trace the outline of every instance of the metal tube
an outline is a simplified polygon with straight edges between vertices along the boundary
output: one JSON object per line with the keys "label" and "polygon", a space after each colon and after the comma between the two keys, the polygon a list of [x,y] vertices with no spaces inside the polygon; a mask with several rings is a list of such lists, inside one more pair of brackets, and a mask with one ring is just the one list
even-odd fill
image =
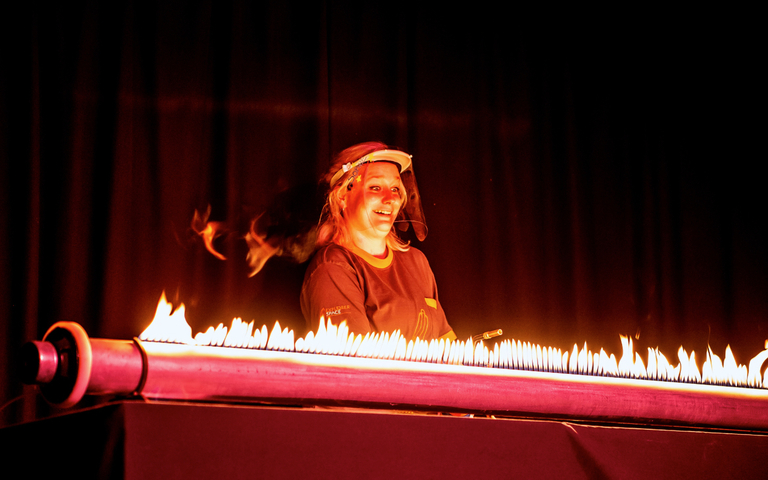
{"label": "metal tube", "polygon": [[145,364],[142,353],[135,342],[122,340],[90,339],[80,325],[70,322],[57,322],[46,333],[43,340],[30,342],[22,347],[22,382],[38,385],[43,396],[50,404],[66,408],[74,405],[81,400],[84,394],[130,394],[140,389]]}
{"label": "metal tube", "polygon": [[40,341],[34,341],[26,343],[22,348],[22,380],[26,383],[36,383],[41,384],[50,383],[55,378],[59,364],[58,361],[58,353],[55,347],[52,343]]}
{"label": "metal tube", "polygon": [[[309,405],[331,404],[424,409],[436,411],[457,411],[659,425],[687,425],[749,430],[768,430],[768,390],[682,383],[502,369],[249,349],[96,339],[76,341],[78,348],[91,351],[91,365],[79,365],[74,391],[85,382],[88,394],[139,394],[150,399],[286,403]],[[66,391],[50,396],[67,399],[51,402],[65,406],[75,404],[79,397]],[[42,347],[41,359],[51,357],[49,347]],[[49,372],[50,367],[41,367],[41,371]],[[47,372],[34,377],[48,377]]]}
{"label": "metal tube", "polygon": [[144,363],[140,349],[134,341],[99,339],[90,339],[92,351],[92,365],[90,379],[88,386],[87,393],[92,394],[129,394],[134,392],[139,388],[142,378]]}
{"label": "metal tube", "polygon": [[221,401],[248,398],[262,401],[409,407],[448,411],[470,411],[503,414],[650,424],[689,425],[744,429],[768,430],[768,390],[589,376],[360,358],[214,347],[203,347],[143,342],[148,358],[147,382],[141,394],[149,398]]}

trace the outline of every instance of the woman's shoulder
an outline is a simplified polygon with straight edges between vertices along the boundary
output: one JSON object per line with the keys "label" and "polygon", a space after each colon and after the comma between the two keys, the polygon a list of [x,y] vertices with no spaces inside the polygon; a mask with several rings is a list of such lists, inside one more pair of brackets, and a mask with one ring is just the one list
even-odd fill
{"label": "woman's shoulder", "polygon": [[350,251],[339,245],[332,243],[320,248],[315,254],[308,269],[310,271],[314,271],[323,266],[327,267],[343,266],[347,269],[356,270],[355,266],[356,264],[354,256]]}
{"label": "woman's shoulder", "polygon": [[427,269],[431,270],[428,259],[422,251],[412,246],[405,251],[395,251],[394,254],[396,262],[404,266],[408,265],[413,266],[409,268]]}
{"label": "woman's shoulder", "polygon": [[426,262],[427,258],[422,251],[410,245],[407,250],[403,251],[394,251],[395,255],[403,258],[407,258],[411,259],[415,261],[422,261]]}
{"label": "woman's shoulder", "polygon": [[338,262],[342,262],[349,263],[352,257],[350,252],[339,244],[332,243],[320,248],[316,253],[314,259],[315,263]]}

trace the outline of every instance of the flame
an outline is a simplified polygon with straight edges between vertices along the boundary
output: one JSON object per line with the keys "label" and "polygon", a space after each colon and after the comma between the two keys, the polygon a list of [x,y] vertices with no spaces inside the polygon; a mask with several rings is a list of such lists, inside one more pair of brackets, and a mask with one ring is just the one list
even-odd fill
{"label": "flame", "polygon": [[266,236],[258,233],[256,227],[257,223],[261,216],[260,215],[252,220],[249,231],[246,235],[245,239],[249,249],[246,259],[251,269],[249,277],[253,277],[262,269],[264,265],[272,256],[279,255],[283,250],[266,240]]}
{"label": "flame", "polygon": [[223,222],[207,222],[211,212],[211,207],[209,204],[204,214],[200,214],[196,209],[191,224],[191,228],[201,237],[207,250],[217,258],[221,260],[226,260],[226,257],[214,249],[213,240],[222,234],[225,229]]}
{"label": "flame", "polygon": [[266,325],[258,329],[253,321],[246,323],[240,318],[234,318],[229,329],[222,324],[193,336],[185,317],[185,308],[183,304],[174,311],[163,291],[153,321],[139,337],[142,341],[179,343],[193,345],[256,349],[392,360],[448,364],[490,368],[502,368],[663,381],[673,381],[759,388],[768,388],[768,368],[763,374],[763,366],[768,358],[768,340],[763,351],[750,360],[749,365],[738,364],[730,346],[725,349],[724,361],[709,348],[701,372],[698,367],[694,350],[688,354],[682,345],[678,351],[678,364],[673,366],[659,349],[648,348],[646,363],[634,349],[632,339],[621,335],[622,355],[620,360],[602,349],[594,354],[585,343],[581,349],[575,343],[571,352],[515,340],[506,340],[489,347],[481,340],[475,343],[471,337],[464,341],[406,339],[399,330],[391,333],[367,333],[363,336],[350,332],[346,320],[335,326],[330,319],[321,318],[317,332],[309,332],[306,337],[294,340],[294,332],[276,322],[270,333]]}
{"label": "flame", "polygon": [[153,321],[142,333],[139,338],[146,341],[166,342],[175,343],[194,343],[191,334],[191,328],[188,324],[185,317],[185,308],[183,304],[174,312],[171,304],[167,302],[165,292],[163,292],[159,301]]}

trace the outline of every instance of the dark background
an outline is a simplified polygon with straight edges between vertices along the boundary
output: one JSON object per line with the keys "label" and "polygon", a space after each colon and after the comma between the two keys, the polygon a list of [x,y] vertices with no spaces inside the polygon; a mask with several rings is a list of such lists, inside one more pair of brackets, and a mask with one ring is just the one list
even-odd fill
{"label": "dark background", "polygon": [[50,413],[18,379],[18,349],[26,340],[39,339],[56,320],[79,321],[92,337],[132,338],[148,325],[162,291],[188,307],[187,317],[195,332],[238,316],[271,326],[275,319],[304,333],[298,298],[304,267],[279,258],[248,279],[244,243],[233,235],[216,244],[229,259],[222,262],[204,251],[188,229],[195,209],[212,205],[212,218],[240,228],[285,190],[314,182],[339,150],[360,141],[379,140],[412,153],[429,227],[429,238],[418,246],[430,260],[450,323],[461,338],[493,328],[503,328],[506,337],[569,349],[576,343],[620,354],[619,334],[633,335],[638,350],[659,346],[675,364],[678,345],[696,351],[700,366],[708,343],[719,355],[730,342],[741,364],[763,349],[768,333],[768,253],[763,172],[766,100],[765,35],[753,11],[500,11],[473,2],[455,9],[394,2],[364,5],[360,2],[162,2],[73,2],[8,10],[0,20],[0,286],[0,383],[3,403],[24,394],[2,412],[2,424]]}

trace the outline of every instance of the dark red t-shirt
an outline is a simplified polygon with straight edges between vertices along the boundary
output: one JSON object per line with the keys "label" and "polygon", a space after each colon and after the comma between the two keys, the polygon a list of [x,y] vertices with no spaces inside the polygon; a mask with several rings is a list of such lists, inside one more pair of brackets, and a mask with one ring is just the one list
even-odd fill
{"label": "dark red t-shirt", "polygon": [[317,331],[320,317],[330,318],[333,324],[338,325],[345,319],[351,332],[363,334],[370,332],[392,332],[398,329],[406,339],[435,339],[445,336],[455,338],[439,302],[434,276],[424,254],[411,246],[407,252],[390,251],[386,259],[379,259],[359,249],[350,250],[335,244],[331,244],[317,251],[306,273],[301,296],[302,311],[311,331]]}

